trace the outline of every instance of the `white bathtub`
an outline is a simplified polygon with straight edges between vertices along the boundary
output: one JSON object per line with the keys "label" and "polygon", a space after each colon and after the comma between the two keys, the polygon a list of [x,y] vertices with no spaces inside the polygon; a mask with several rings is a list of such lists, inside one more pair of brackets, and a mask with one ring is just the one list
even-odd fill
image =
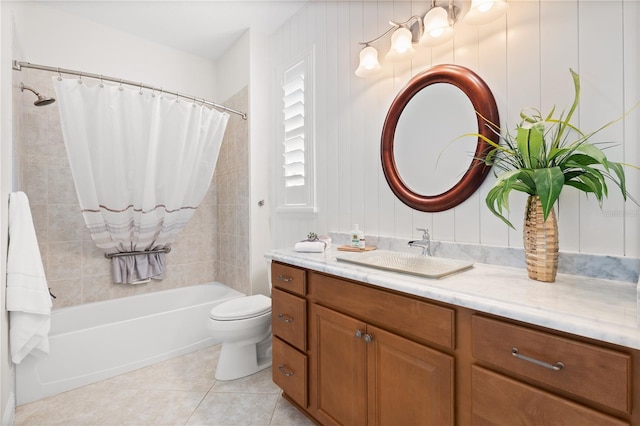
{"label": "white bathtub", "polygon": [[19,405],[89,384],[203,348],[216,343],[209,335],[207,325],[209,311],[218,303],[244,295],[220,283],[209,283],[54,310],[51,317],[50,354],[43,358],[30,355],[16,367],[16,401]]}

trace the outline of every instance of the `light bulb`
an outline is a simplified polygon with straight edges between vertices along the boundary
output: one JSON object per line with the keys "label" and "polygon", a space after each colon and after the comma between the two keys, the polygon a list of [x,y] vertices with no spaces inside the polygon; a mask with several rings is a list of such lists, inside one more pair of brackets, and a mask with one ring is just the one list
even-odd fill
{"label": "light bulb", "polygon": [[434,46],[445,42],[451,39],[453,36],[454,31],[449,22],[449,16],[447,10],[442,7],[434,7],[428,11],[424,18],[424,32],[419,43],[425,46]]}
{"label": "light bulb", "polygon": [[366,45],[361,51],[359,57],[360,60],[359,65],[355,72],[356,76],[363,78],[369,77],[375,75],[382,69],[378,60],[378,52],[373,46]]}
{"label": "light bulb", "polygon": [[477,7],[477,11],[480,12],[485,13],[489,11],[493,6],[493,2],[491,1],[480,1]]}
{"label": "light bulb", "polygon": [[391,40],[391,47],[386,56],[387,60],[394,62],[405,60],[412,58],[415,53],[415,50],[412,45],[412,34],[410,30],[404,27],[399,27],[393,34]]}
{"label": "light bulb", "polygon": [[502,16],[508,9],[508,4],[506,0],[472,0],[470,9],[464,19],[468,24],[477,25],[485,24]]}

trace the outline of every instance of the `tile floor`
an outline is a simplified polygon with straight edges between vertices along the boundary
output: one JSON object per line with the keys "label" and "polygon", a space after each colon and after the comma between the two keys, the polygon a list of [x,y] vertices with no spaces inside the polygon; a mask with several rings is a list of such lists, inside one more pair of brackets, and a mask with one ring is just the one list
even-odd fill
{"label": "tile floor", "polygon": [[280,396],[280,389],[271,381],[271,368],[248,377],[232,381],[216,381],[214,377],[220,346],[216,345],[208,348],[74,390],[17,407],[14,425],[58,425],[73,426],[96,425],[176,425],[309,426],[311,422]]}

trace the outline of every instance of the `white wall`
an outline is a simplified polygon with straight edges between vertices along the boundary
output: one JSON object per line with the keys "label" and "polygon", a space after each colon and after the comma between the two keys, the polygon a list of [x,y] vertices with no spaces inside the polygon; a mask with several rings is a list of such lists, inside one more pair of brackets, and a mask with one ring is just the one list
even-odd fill
{"label": "white wall", "polygon": [[[513,129],[519,120],[518,114],[524,106],[539,106],[546,112],[555,103],[560,110],[571,105],[573,91],[569,67],[581,74],[582,100],[574,122],[585,130],[593,130],[627,110],[639,100],[640,53],[638,49],[640,18],[640,2],[618,0],[574,0],[560,1],[510,0],[510,9],[505,17],[480,28],[459,23],[454,41],[431,49],[421,47],[412,62],[393,66],[383,63],[383,74],[369,79],[358,79],[354,74],[360,49],[358,42],[371,39],[387,30],[389,20],[402,21],[415,14],[424,14],[430,4],[426,1],[389,1],[311,2],[271,38],[272,70],[313,45],[316,49],[316,154],[318,214],[304,217],[274,216],[272,245],[276,247],[290,246],[309,232],[348,232],[354,223],[359,223],[367,235],[406,238],[419,237],[416,227],[429,227],[435,240],[521,248],[525,195],[517,193],[511,197],[512,222],[520,229],[510,230],[487,210],[483,200],[494,178],[489,178],[476,194],[456,208],[440,213],[424,213],[412,210],[393,196],[382,174],[379,151],[382,123],[393,98],[412,76],[436,64],[451,63],[469,67],[481,76],[491,88],[498,103],[503,126]],[[640,208],[632,203],[624,204],[613,185],[602,211],[595,201],[569,188],[563,191],[559,211],[560,251],[640,257]],[[640,164],[640,153],[638,148],[640,108],[633,111],[625,121],[603,132],[599,140],[613,140],[621,144],[607,152],[612,160]],[[627,168],[629,192],[640,199],[640,172]],[[383,60],[390,41],[388,37],[376,45]],[[272,99],[272,121],[276,121],[276,100]],[[274,130],[272,140],[277,144]]]}
{"label": "white wall", "polygon": [[[249,86],[249,110],[247,110],[249,127],[250,185],[249,201],[250,213],[250,276],[252,293],[269,294],[267,265],[263,255],[270,247],[269,208],[269,159],[271,145],[268,136],[270,132],[269,95],[271,76],[269,72],[268,36],[249,30],[217,61],[218,92],[223,100],[233,95],[244,87]],[[261,201],[265,201],[263,205],[259,205]]]}
{"label": "white wall", "polygon": [[0,104],[0,151],[0,199],[4,201],[0,203],[0,288],[4,289],[0,293],[0,305],[3,309],[0,315],[0,342],[2,342],[0,353],[0,417],[4,421],[6,415],[11,416],[11,408],[6,405],[11,402],[9,396],[12,389],[12,377],[13,370],[10,363],[9,348],[4,342],[8,342],[8,315],[4,309],[5,299],[7,253],[6,247],[7,243],[7,222],[8,208],[7,202],[11,188],[11,61],[10,55],[11,49],[11,26],[10,14],[5,4],[0,4],[0,90],[2,97]]}
{"label": "white wall", "polygon": [[217,102],[215,65],[213,61],[158,44],[82,18],[34,2],[25,2],[22,7],[14,9],[18,34],[25,57],[15,59],[42,65],[65,68],[141,82],[147,84]]}
{"label": "white wall", "polygon": [[250,32],[247,30],[221,58],[216,62],[217,84],[216,89],[221,102],[234,95],[249,84],[250,52]]}
{"label": "white wall", "polygon": [[0,290],[0,307],[2,307],[0,317],[0,418],[3,424],[12,421],[15,404],[15,398],[13,394],[13,384],[14,370],[10,360],[8,345],[8,315],[5,309],[6,268],[8,233],[8,195],[11,190],[12,172],[11,162],[12,156],[12,102],[11,39],[12,26],[10,10],[4,3],[0,3],[0,93],[2,94],[0,104]]}
{"label": "white wall", "polygon": [[250,199],[251,229],[251,280],[254,293],[269,294],[268,277],[269,272],[263,254],[270,249],[270,221],[269,178],[270,170],[274,168],[270,162],[271,140],[269,136],[272,125],[270,118],[270,83],[273,77],[269,72],[269,61],[268,36],[252,31],[250,47],[250,83],[249,87],[250,99],[249,123],[250,127],[250,164],[251,184]]}

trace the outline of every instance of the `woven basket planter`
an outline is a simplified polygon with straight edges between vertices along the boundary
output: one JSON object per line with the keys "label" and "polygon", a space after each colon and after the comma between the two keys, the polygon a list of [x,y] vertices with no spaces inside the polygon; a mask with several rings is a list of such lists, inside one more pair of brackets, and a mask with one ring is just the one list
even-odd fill
{"label": "woven basket planter", "polygon": [[546,221],[544,219],[543,209],[538,196],[529,196],[527,202],[523,231],[525,256],[528,274],[529,278],[544,282],[554,282],[557,274],[559,245],[558,244],[558,233],[557,222],[554,210],[552,209]]}

